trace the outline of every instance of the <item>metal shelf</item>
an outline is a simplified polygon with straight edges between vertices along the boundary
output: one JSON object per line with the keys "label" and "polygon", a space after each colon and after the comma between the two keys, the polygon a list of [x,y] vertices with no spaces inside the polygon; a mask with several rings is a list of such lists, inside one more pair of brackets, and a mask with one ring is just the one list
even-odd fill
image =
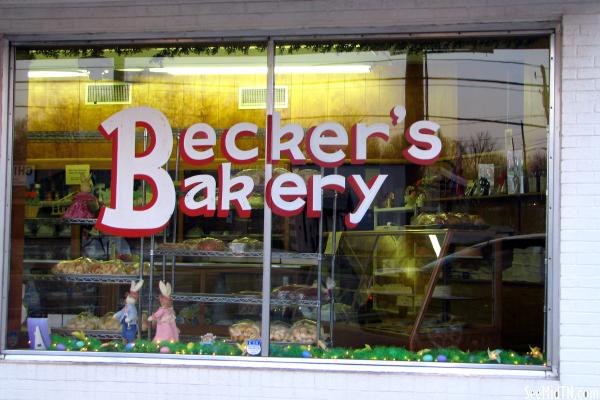
{"label": "metal shelf", "polygon": [[[117,331],[105,330],[83,330],[86,336],[97,339],[102,340],[117,340],[122,338],[121,332]],[[61,334],[59,335],[69,336],[76,329],[70,329],[64,327],[60,328],[51,328],[52,333]]]}
{"label": "metal shelf", "polygon": [[86,274],[23,274],[23,280],[53,281],[58,282],[98,283],[126,284],[130,284],[132,280],[137,280],[140,276],[136,274],[132,275],[104,275],[96,274],[98,275]]}
{"label": "metal shelf", "polygon": [[97,219],[93,218],[89,219],[83,218],[62,218],[58,217],[54,218],[50,217],[45,217],[47,218],[41,217],[43,218],[25,218],[25,222],[30,222],[44,224],[50,224],[59,225],[68,224],[91,225],[95,225],[97,220]]}
{"label": "metal shelf", "polygon": [[[210,303],[227,304],[243,304],[262,305],[262,299],[260,295],[228,294],[215,294],[193,293],[173,293],[171,297],[173,301],[188,302]],[[292,300],[271,298],[271,305],[276,306],[302,306],[319,307],[319,300]],[[325,301],[321,301],[321,304],[325,304]]]}
{"label": "metal shelf", "polygon": [[[263,252],[259,251],[236,253],[229,251],[205,251],[183,248],[169,248],[171,249],[159,248],[153,250],[153,255],[158,256],[180,256],[197,257],[214,258],[220,261],[226,261],[226,259],[233,259],[237,262],[250,262],[254,261],[262,262]],[[279,264],[296,264],[299,262],[309,265],[316,265],[321,255],[317,253],[274,252],[272,254],[272,262]],[[311,261],[310,264],[306,262]]]}

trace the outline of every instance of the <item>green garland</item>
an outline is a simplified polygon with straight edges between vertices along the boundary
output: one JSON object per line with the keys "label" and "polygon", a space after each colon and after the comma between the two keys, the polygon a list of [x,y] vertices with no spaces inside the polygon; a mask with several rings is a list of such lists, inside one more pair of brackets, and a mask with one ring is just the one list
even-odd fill
{"label": "green garland", "polygon": [[[384,40],[310,41],[283,43],[278,43],[276,47],[279,54],[328,53],[332,52],[338,53],[378,51],[388,51],[392,54],[438,52],[492,52],[499,49],[547,48],[547,38],[536,36],[521,36],[519,37],[468,37],[441,39],[396,39]],[[171,57],[181,57],[197,55],[215,55],[222,52],[228,55],[235,54],[241,54],[264,53],[267,44],[263,42],[253,43],[237,43],[233,42],[227,44],[193,43],[172,47],[148,47],[120,46],[108,47],[104,46],[59,48],[48,47],[35,49],[29,48],[19,49],[18,59],[57,58],[78,58],[124,56],[148,56],[156,58]]]}
{"label": "green garland", "polygon": [[[521,354],[510,350],[478,351],[472,352],[451,348],[425,349],[417,352],[413,352],[401,347],[367,346],[361,349],[353,349],[336,347],[325,349],[315,346],[290,344],[286,345],[272,344],[271,349],[271,357],[330,359],[344,359],[390,361],[437,362],[526,365],[545,365],[545,354],[537,352],[533,348],[531,353]],[[72,337],[56,335],[52,335],[52,341],[51,350],[64,351],[93,352],[159,353],[197,355],[226,356],[240,356],[246,354],[242,346],[223,341],[216,341],[212,343],[190,342],[189,343],[164,341],[160,343],[140,339],[131,344],[126,346],[120,341],[116,340],[104,343],[97,339],[82,336]]]}

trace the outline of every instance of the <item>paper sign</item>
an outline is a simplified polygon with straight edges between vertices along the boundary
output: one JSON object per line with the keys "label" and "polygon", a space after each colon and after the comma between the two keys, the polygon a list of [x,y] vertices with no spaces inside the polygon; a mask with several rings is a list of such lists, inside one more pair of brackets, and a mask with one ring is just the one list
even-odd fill
{"label": "paper sign", "polygon": [[21,164],[15,163],[13,169],[13,186],[26,186],[32,183],[35,175],[35,166],[33,165]]}
{"label": "paper sign", "polygon": [[77,165],[65,165],[66,181],[66,185],[77,185],[81,183],[81,176],[87,177],[90,173],[90,165],[79,164]]}
{"label": "paper sign", "polygon": [[262,349],[261,344],[261,340],[247,340],[247,351],[248,355],[255,356],[260,355]]}

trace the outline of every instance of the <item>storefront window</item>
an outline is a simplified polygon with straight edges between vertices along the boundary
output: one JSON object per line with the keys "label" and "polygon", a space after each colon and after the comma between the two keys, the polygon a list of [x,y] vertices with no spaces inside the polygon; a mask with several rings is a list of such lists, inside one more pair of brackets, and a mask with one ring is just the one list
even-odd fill
{"label": "storefront window", "polygon": [[[277,357],[544,365],[545,338],[547,130],[549,114],[549,42],[547,37],[512,37],[508,38],[298,43],[282,42],[275,45],[273,99],[269,105],[266,43],[174,48],[18,50],[15,81],[14,166],[9,319],[7,335],[9,348],[47,348],[51,350],[177,353],[181,354],[254,355],[260,354],[262,321],[269,321],[269,355]],[[261,315],[263,271],[270,273],[270,314]],[[263,265],[263,241],[273,248],[269,265]],[[122,309],[135,312],[138,324],[127,323],[125,313],[112,314]],[[125,304],[132,280],[145,282]],[[122,149],[134,142],[137,159]],[[264,213],[272,214],[272,224],[264,226]]]}

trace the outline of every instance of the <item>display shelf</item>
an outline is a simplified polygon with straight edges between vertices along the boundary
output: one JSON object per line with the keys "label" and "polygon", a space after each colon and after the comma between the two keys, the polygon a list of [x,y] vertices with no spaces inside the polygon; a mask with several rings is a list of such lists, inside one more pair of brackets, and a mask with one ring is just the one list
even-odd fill
{"label": "display shelf", "polygon": [[63,260],[51,259],[24,259],[23,262],[25,264],[56,264]]}
{"label": "display shelf", "polygon": [[374,276],[397,276],[398,274],[416,272],[422,272],[423,270],[422,268],[414,267],[409,267],[407,268],[399,268],[387,269],[384,271],[374,271]]}
{"label": "display shelf", "polygon": [[411,293],[407,293],[400,291],[390,290],[386,290],[370,289],[369,292],[374,294],[387,295],[399,296],[408,297],[415,297],[415,294]]}
{"label": "display shelf", "polygon": [[545,197],[545,193],[541,192],[529,192],[527,193],[503,194],[498,194],[483,196],[463,196],[459,197],[455,196],[435,198],[433,199],[429,199],[428,202],[433,202],[456,201],[461,201],[468,200],[466,201],[479,200],[493,200],[513,198],[541,197]]}
{"label": "display shelf", "polygon": [[[263,252],[259,251],[235,253],[230,251],[205,251],[183,248],[174,248],[168,249],[162,248],[158,248],[151,251],[154,256],[171,256],[194,257],[198,257],[214,259],[223,262],[229,259],[241,262],[262,262],[263,256]],[[280,264],[297,264],[301,261],[303,265],[316,265],[321,255],[317,253],[274,252],[272,254],[272,262]]]}
{"label": "display shelf", "polygon": [[[186,302],[212,303],[225,304],[245,304],[258,305],[262,304],[262,298],[260,295],[238,294],[216,294],[194,293],[173,293],[171,297],[173,301]],[[271,306],[304,306],[317,307],[328,302],[325,301],[311,300],[296,300],[271,298]]]}
{"label": "display shelf", "polygon": [[96,223],[97,219],[93,218],[89,219],[83,218],[62,218],[58,217],[54,218],[50,217],[37,217],[35,218],[25,218],[25,222],[44,224],[62,225],[66,224],[87,225],[95,225]]}
{"label": "display shelf", "polygon": [[447,295],[434,295],[431,297],[432,299],[448,301],[459,300],[475,300],[479,299],[481,298],[477,297],[459,296]]}
{"label": "display shelf", "polygon": [[[107,330],[83,330],[86,336],[100,340],[117,340],[122,338],[121,332],[117,331]],[[77,329],[71,329],[63,327],[61,328],[51,328],[52,333],[66,336],[70,336],[72,332],[77,331]]]}
{"label": "display shelf", "polygon": [[23,274],[23,280],[53,281],[60,282],[89,283],[101,283],[124,284],[130,284],[132,280],[138,279],[140,275],[103,275],[81,274]]}

